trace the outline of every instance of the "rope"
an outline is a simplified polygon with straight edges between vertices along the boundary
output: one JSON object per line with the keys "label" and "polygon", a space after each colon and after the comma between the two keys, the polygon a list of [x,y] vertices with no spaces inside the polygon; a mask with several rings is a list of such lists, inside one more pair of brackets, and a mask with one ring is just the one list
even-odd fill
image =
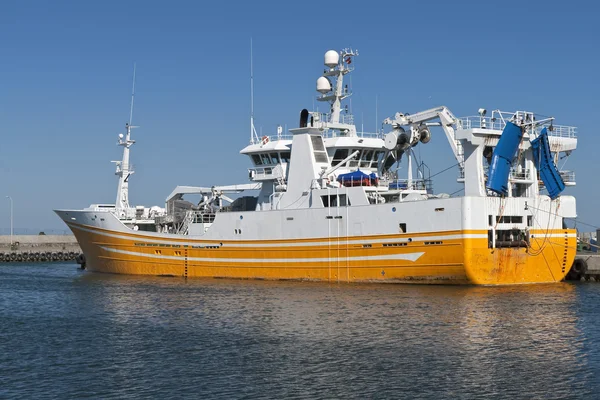
{"label": "rope", "polygon": [[564,219],[576,222],[576,223],[584,225],[595,228],[596,230],[600,229],[598,226],[587,223],[584,222],[576,218],[566,217],[558,215],[560,214],[555,214],[550,211],[548,211],[534,207],[530,205],[527,205],[528,208],[536,209],[537,210],[548,213],[549,214],[562,217]]}
{"label": "rope", "polygon": [[[559,258],[554,247],[555,246],[560,246],[563,248],[571,248],[571,246],[565,245],[561,245],[548,240],[549,236],[548,234],[550,225],[550,218],[548,218],[548,222],[544,236],[544,239],[541,245],[539,245],[539,241],[537,237],[533,238],[539,247],[535,252],[531,252],[532,248],[531,244],[528,248],[527,253],[534,257],[541,254],[551,275],[554,280],[556,280],[547,260],[545,256],[544,251],[545,248],[549,243],[556,259],[560,262]],[[537,225],[541,227],[541,224],[538,223],[535,214],[531,213],[532,217]],[[559,214],[554,214],[555,216],[553,223],[553,225],[556,220],[556,216]],[[557,211],[560,206],[558,202]]]}
{"label": "rope", "polygon": [[[528,253],[534,256],[536,256],[542,253],[547,243],[549,229],[550,223],[550,218],[548,218],[548,221],[546,229],[544,236],[544,241],[543,241],[541,246],[536,250],[535,249],[535,253]],[[531,214],[535,224],[541,228],[543,229],[541,225],[533,212]],[[528,205],[527,207],[536,209],[535,207],[532,207]],[[545,210],[538,209],[538,210],[545,211]],[[531,249],[531,246],[529,246],[529,249]],[[536,242],[537,244],[537,239]]]}
{"label": "rope", "polygon": [[505,210],[506,203],[502,201],[505,199],[502,196],[500,199],[500,205],[499,214],[496,220],[496,222],[493,229],[495,231],[499,222],[502,218]]}
{"label": "rope", "polygon": [[433,175],[432,175],[428,178],[430,179],[438,175],[459,165],[459,163],[457,163],[449,167],[444,169],[444,170],[438,172]]}
{"label": "rope", "polygon": [[[287,206],[282,208],[283,209],[287,209],[295,204],[299,201],[304,198],[308,198],[303,195],[300,196],[300,197],[293,202],[291,203]],[[312,185],[312,181],[311,183],[311,187],[310,185],[307,191],[310,193]]]}
{"label": "rope", "polygon": [[462,188],[450,194],[450,197],[454,195],[455,194],[460,193],[458,192],[464,191],[464,188]]}
{"label": "rope", "polygon": [[556,281],[556,279],[553,274],[551,269],[545,256],[542,251],[542,257],[543,257],[547,267],[554,281]]}
{"label": "rope", "polygon": [[600,249],[600,246],[590,243],[592,242],[580,240],[578,239],[579,242],[585,244],[590,245],[588,246],[593,247],[597,249]]}

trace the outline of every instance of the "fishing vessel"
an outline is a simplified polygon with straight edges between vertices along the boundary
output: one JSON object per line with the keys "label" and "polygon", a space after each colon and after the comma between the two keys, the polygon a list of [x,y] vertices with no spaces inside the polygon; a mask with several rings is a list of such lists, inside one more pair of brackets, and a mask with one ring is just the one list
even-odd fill
{"label": "fishing vessel", "polygon": [[[576,231],[565,226],[565,219],[576,217],[576,198],[561,194],[567,185],[575,185],[574,173],[558,169],[557,163],[577,149],[576,127],[554,125],[554,119],[526,111],[504,112],[479,109],[477,116],[457,118],[445,105],[410,114],[399,112],[382,122],[387,129],[372,133],[358,132],[352,116],[343,104],[352,93],[343,78],[353,71],[355,50],[325,52],[325,70],[317,82],[318,100],[327,104],[328,112],[301,110],[299,126],[286,133],[279,127],[275,136],[258,136],[252,122],[250,143],[239,152],[250,159],[249,183],[207,187],[179,186],[166,198],[165,207],[143,217],[148,222],[143,229],[128,217],[133,211],[123,201],[123,174],[120,178],[119,194],[114,208],[93,206],[84,210],[54,210],[72,230],[86,256],[87,269],[98,272],[220,278],[309,280],[335,282],[393,282],[497,285],[560,282],[568,272],[576,253]],[[434,194],[425,164],[416,162],[414,147],[436,142],[443,135],[447,138],[439,141],[453,152],[459,172],[458,181],[463,187],[461,196]],[[120,168],[123,172],[129,160],[129,146],[125,146]],[[199,202],[184,199],[195,194]],[[401,163],[406,176],[398,176]],[[129,128],[124,143],[131,142]]]}

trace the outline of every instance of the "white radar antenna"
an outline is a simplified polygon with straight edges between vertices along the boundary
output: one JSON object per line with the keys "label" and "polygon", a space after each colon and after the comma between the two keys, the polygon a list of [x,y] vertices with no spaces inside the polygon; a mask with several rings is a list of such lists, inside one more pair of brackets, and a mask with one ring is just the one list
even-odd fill
{"label": "white radar antenna", "polygon": [[317,90],[320,94],[316,99],[319,101],[329,103],[330,113],[325,115],[326,121],[319,121],[319,127],[323,129],[333,129],[339,131],[341,136],[356,136],[356,129],[352,115],[348,113],[348,106],[345,107],[346,115],[341,115],[342,109],[342,101],[352,95],[351,90],[349,90],[348,85],[344,85],[344,76],[354,70],[351,64],[355,56],[358,56],[358,51],[347,48],[340,51],[330,50],[325,53],[324,60],[324,65],[327,67],[322,75],[317,81]]}

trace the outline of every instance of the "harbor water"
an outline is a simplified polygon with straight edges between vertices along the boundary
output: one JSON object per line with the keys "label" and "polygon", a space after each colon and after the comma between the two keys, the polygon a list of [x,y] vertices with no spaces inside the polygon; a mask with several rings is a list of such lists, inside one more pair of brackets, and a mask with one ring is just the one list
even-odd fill
{"label": "harbor water", "polygon": [[592,283],[570,283],[516,287],[419,286],[415,285],[363,285],[145,277],[98,274],[78,270],[73,263],[20,264],[0,264],[0,399],[8,398],[198,398],[205,399],[272,398],[276,399],[359,398],[595,398],[600,391],[600,285]]}

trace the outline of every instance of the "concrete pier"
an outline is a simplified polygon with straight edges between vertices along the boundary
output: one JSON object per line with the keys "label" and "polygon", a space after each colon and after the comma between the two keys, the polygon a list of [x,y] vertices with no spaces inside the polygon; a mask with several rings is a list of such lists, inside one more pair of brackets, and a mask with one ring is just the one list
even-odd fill
{"label": "concrete pier", "polygon": [[578,252],[574,262],[565,280],[578,281],[593,281],[600,282],[600,254],[589,251],[582,251]]}
{"label": "concrete pier", "polygon": [[72,235],[15,235],[11,238],[13,243],[11,246],[11,239],[10,235],[2,235],[0,238],[0,262],[35,262],[60,261],[75,260],[78,255],[81,254],[81,250],[74,236]]}

